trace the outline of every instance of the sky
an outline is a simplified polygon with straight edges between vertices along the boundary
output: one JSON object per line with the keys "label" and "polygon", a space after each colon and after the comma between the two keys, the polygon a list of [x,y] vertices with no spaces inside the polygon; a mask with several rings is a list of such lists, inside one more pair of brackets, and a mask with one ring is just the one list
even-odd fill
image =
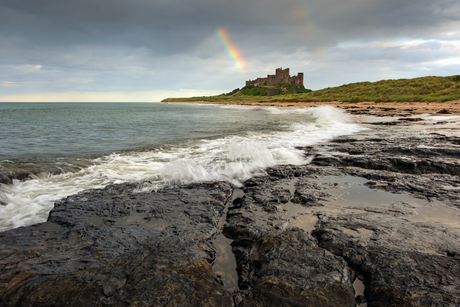
{"label": "sky", "polygon": [[305,87],[314,90],[356,82],[431,76],[446,76],[460,74],[460,0],[450,0],[225,0],[1,0],[0,5],[0,102],[33,101],[57,102],[90,101],[156,102],[167,97],[184,97],[219,94],[243,87],[246,80],[273,74],[276,68],[290,68],[291,76],[303,71]]}

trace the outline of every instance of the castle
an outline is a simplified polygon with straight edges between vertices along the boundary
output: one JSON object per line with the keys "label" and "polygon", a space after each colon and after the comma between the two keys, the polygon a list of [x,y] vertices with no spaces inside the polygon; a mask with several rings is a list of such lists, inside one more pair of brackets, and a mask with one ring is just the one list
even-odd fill
{"label": "castle", "polygon": [[275,75],[267,75],[267,78],[259,78],[252,80],[246,81],[246,86],[252,85],[257,87],[264,86],[271,86],[278,85],[284,83],[288,83],[292,85],[292,86],[296,88],[300,87],[304,87],[303,82],[303,73],[300,73],[296,76],[290,76],[289,72],[289,68],[284,69],[278,68]]}

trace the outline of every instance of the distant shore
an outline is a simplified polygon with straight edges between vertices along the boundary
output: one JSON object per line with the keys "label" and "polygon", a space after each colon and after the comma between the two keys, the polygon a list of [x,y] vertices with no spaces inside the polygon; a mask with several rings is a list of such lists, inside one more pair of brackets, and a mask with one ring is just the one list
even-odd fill
{"label": "distant shore", "polygon": [[362,112],[373,111],[387,111],[385,115],[391,115],[391,111],[395,111],[395,113],[399,113],[403,111],[414,114],[429,113],[452,114],[460,115],[460,100],[453,100],[455,101],[441,102],[382,102],[366,101],[350,103],[351,102],[341,102],[337,101],[327,102],[272,102],[274,101],[266,102],[236,101],[199,101],[177,102],[173,102],[169,101],[164,103],[186,103],[209,104],[238,105],[263,106],[286,107],[314,107],[328,105],[343,109],[351,109]]}

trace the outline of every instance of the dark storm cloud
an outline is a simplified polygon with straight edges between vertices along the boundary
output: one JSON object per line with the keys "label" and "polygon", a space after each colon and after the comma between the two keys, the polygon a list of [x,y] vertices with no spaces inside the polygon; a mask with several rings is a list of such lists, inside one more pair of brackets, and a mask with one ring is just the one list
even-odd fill
{"label": "dark storm cloud", "polygon": [[361,0],[341,1],[326,0],[313,6],[311,17],[315,25],[317,25],[322,36],[324,44],[329,46],[345,40],[379,40],[397,37],[416,37],[420,38],[429,37],[438,33],[440,28],[451,26],[451,22],[456,22],[460,21],[460,15],[452,16],[451,12],[453,8],[458,10],[460,6],[459,2],[447,0],[443,1],[413,0],[398,1],[392,0]]}
{"label": "dark storm cloud", "polygon": [[[231,28],[239,39],[246,37],[245,41],[249,44],[251,36],[257,42],[261,36],[270,46],[270,35],[280,36],[281,41],[295,45],[306,44],[300,40],[293,39],[302,35],[301,28],[303,23],[319,29],[324,44],[334,44],[339,40],[386,36],[387,37],[406,32],[417,32],[422,36],[430,33],[430,29],[435,29],[437,25],[441,26],[453,19],[459,20],[460,16],[450,15],[452,8],[458,8],[458,1],[443,0],[439,1],[415,0],[364,0],[338,1],[334,0],[310,1],[291,0],[283,1],[250,1],[236,0],[232,1],[168,0],[153,1],[139,0],[130,1],[110,0],[82,0],[78,1],[58,0],[39,1],[5,0],[0,4],[1,8],[0,23],[3,35],[13,35],[24,39],[31,43],[50,46],[89,43],[126,44],[134,47],[146,46],[157,52],[181,52],[197,45],[210,32],[221,26]],[[304,19],[295,18],[296,11],[306,11]]]}
{"label": "dark storm cloud", "polygon": [[239,0],[230,2],[214,1],[120,1],[96,0],[98,1],[7,1],[2,3],[1,25],[6,35],[13,35],[26,39],[32,43],[51,46],[70,44],[92,43],[125,44],[132,46],[148,46],[156,52],[178,52],[189,49],[199,43],[203,36],[210,33],[217,27],[223,25],[239,25],[244,24],[250,27],[261,21],[265,14],[250,15],[258,1],[248,3]]}
{"label": "dark storm cloud", "polygon": [[[332,68],[337,76],[346,74],[346,63],[366,60],[374,64],[398,62],[401,68],[407,63],[434,61],[443,56],[455,56],[455,45],[453,54],[440,39],[459,41],[460,7],[458,0],[349,0],[345,1],[331,0],[251,0],[131,0],[1,0],[0,5],[0,81],[0,93],[73,90],[111,91],[117,89],[129,91],[162,88],[198,87],[208,89],[215,88],[231,79],[236,81],[243,76],[225,74],[231,66],[214,36],[217,29],[222,27],[228,30],[232,40],[247,60],[249,77],[254,78],[279,66],[299,65],[296,71],[309,70],[323,76]],[[413,47],[371,45],[376,42],[407,39],[427,40],[426,45],[420,44]],[[319,73],[315,55],[323,52],[329,54],[327,65],[323,65],[324,72]],[[375,76],[383,70],[374,66]]]}

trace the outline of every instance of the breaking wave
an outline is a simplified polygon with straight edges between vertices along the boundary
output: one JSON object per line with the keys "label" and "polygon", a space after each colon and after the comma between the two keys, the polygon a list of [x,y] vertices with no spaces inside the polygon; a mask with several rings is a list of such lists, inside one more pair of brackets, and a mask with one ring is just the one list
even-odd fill
{"label": "breaking wave", "polygon": [[[55,201],[86,189],[101,188],[110,184],[126,182],[143,182],[139,189],[143,191],[154,190],[170,185],[196,182],[225,180],[237,185],[254,175],[261,174],[265,168],[281,164],[290,164],[299,165],[309,163],[311,157],[305,156],[305,152],[297,148],[328,141],[338,136],[356,133],[364,128],[351,122],[348,114],[332,107],[325,106],[314,108],[261,108],[247,107],[248,111],[260,110],[271,116],[293,114],[306,118],[304,121],[295,120],[282,123],[287,127],[282,131],[246,131],[242,133],[214,139],[193,140],[174,145],[166,144],[153,148],[135,151],[114,153],[94,159],[92,165],[75,172],[68,172],[56,175],[43,175],[27,181],[14,180],[13,184],[1,186],[0,199],[5,205],[0,205],[0,231],[45,221]],[[240,106],[225,106],[224,108],[243,108]]]}

